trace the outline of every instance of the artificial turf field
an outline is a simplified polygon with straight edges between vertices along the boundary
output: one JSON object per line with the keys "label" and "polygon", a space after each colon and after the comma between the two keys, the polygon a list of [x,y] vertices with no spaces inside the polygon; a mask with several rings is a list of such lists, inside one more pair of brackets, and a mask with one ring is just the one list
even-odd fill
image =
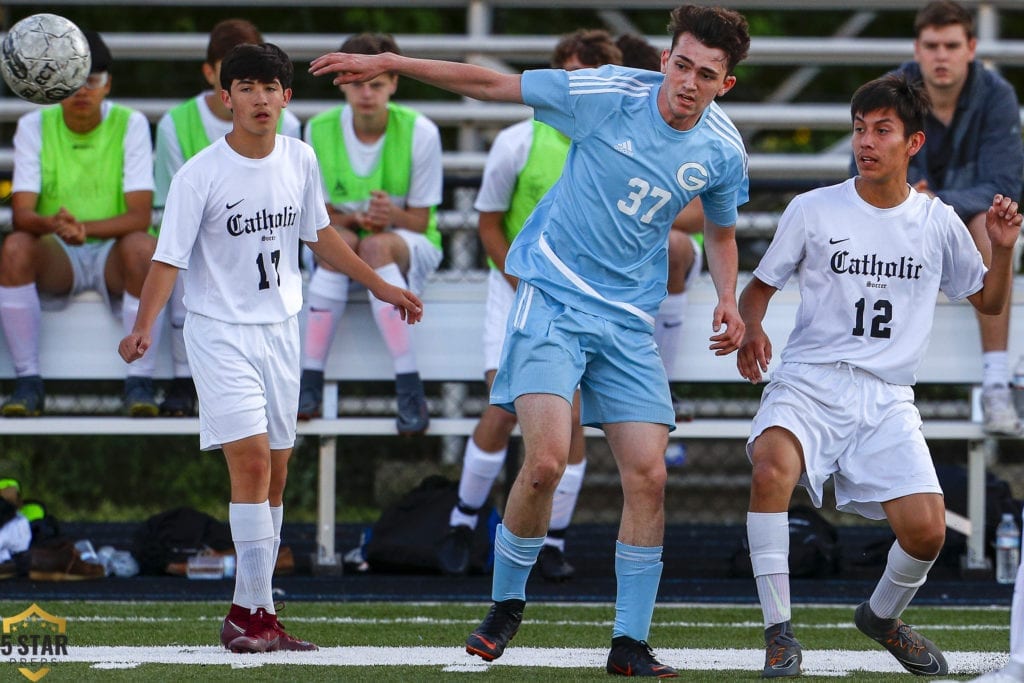
{"label": "artificial turf field", "polygon": [[[484,603],[342,602],[298,602],[289,604],[279,616],[291,633],[320,644],[320,652],[235,655],[219,647],[217,635],[227,605],[223,602],[133,602],[41,601],[37,607],[66,621],[67,653],[44,657],[53,661],[21,661],[17,651],[3,652],[0,681],[27,681],[43,672],[44,681],[449,681],[569,681],[610,680],[604,671],[613,615],[612,604],[528,603],[523,626],[503,657],[490,665],[466,654],[460,644],[487,611]],[[679,668],[681,681],[758,681],[763,659],[760,610],[754,605],[658,604],[649,640],[662,662]],[[804,646],[804,678],[855,682],[912,680],[882,648],[859,633],[852,624],[853,606],[795,605],[795,633]],[[967,679],[1007,661],[1009,608],[912,606],[903,616],[946,651],[953,678]],[[29,601],[0,601],[0,612],[9,635],[43,633],[44,622],[8,622],[31,606]]]}

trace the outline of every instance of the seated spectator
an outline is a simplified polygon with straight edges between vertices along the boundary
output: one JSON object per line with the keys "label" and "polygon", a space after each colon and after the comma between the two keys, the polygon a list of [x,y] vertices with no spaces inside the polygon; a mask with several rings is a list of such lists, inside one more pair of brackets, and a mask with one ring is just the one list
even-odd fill
{"label": "seated spectator", "polygon": [[[153,183],[152,147],[148,121],[140,112],[106,101],[112,87],[111,54],[98,33],[86,30],[92,57],[91,72],[84,86],[58,105],[30,112],[19,119],[14,139],[14,161],[12,207],[13,232],[4,240],[0,254],[0,320],[17,375],[14,393],[0,410],[4,416],[37,416],[44,410],[44,389],[39,360],[41,298],[60,303],[85,290],[95,290],[120,313],[126,333],[134,326],[142,286],[157,241],[147,233],[151,219]],[[152,378],[157,355],[129,367],[124,389],[125,410],[131,416],[153,416],[157,414]],[[69,353],[74,353],[74,344],[89,340],[69,340]]]}
{"label": "seated spectator", "polygon": [[19,509],[22,504],[19,481],[12,478],[0,478],[0,579],[10,578],[18,574],[16,556],[27,551],[32,541],[32,533],[29,520]]}
{"label": "seated spectator", "polygon": [[[321,113],[308,121],[304,135],[315,151],[320,165],[331,224],[351,247],[388,283],[421,295],[427,279],[441,263],[442,251],[435,211],[442,198],[441,138],[436,125],[420,113],[390,102],[398,86],[398,74],[389,73],[361,82],[339,86],[347,103]],[[348,302],[349,278],[320,261],[309,283],[298,417],[305,420],[321,415],[324,369],[334,335]],[[374,318],[393,360],[397,394],[397,431],[401,434],[422,434],[429,426],[429,413],[419,373],[411,329],[402,321],[398,309],[369,295]],[[347,39],[340,50],[360,54],[400,53],[391,35],[361,34]]]}

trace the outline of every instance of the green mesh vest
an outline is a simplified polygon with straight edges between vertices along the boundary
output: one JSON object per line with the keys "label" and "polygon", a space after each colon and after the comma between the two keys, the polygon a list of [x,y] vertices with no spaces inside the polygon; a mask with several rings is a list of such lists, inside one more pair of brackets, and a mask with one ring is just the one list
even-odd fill
{"label": "green mesh vest", "polygon": [[[548,125],[533,120],[532,142],[525,165],[518,175],[508,211],[504,215],[503,220],[506,237],[510,244],[523,228],[526,220],[538,203],[559,178],[564,166],[570,143],[569,138]],[[489,265],[494,268],[493,262],[488,258]]]}
{"label": "green mesh vest", "polygon": [[[405,197],[408,192],[412,168],[412,142],[415,119],[421,114],[409,108],[390,103],[387,127],[378,163],[367,176],[359,176],[353,171],[345,145],[340,121],[342,106],[334,107],[311,118],[308,124],[310,142],[316,153],[325,184],[329,202],[336,204],[368,200],[372,190],[382,190],[395,197]],[[441,239],[436,220],[436,207],[431,207],[425,236],[440,250]]]}
{"label": "green mesh vest", "polygon": [[[41,188],[36,209],[41,216],[53,215],[63,206],[80,221],[100,220],[123,214],[126,210],[123,186],[124,142],[131,110],[115,104],[101,123],[93,130],[84,134],[75,133],[65,125],[60,107],[44,109],[41,114],[42,126],[42,139],[40,159]],[[101,238],[88,238],[88,242],[99,242]]]}
{"label": "green mesh vest", "polygon": [[[188,160],[211,143],[205,130],[198,105],[198,99],[205,95],[200,95],[175,106],[168,112],[174,124],[175,132],[184,160]],[[278,120],[277,131],[281,132],[284,118],[283,114]]]}

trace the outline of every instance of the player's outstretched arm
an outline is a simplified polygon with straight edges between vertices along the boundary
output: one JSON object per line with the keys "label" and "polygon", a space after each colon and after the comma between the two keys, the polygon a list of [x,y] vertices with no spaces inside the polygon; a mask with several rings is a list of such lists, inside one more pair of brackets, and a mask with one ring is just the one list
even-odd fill
{"label": "player's outstretched arm", "polygon": [[151,329],[160,312],[170,298],[179,269],[168,264],[158,261],[152,261],[142,289],[137,317],[132,332],[121,340],[118,347],[119,355],[128,363],[141,358],[152,344]]}
{"label": "player's outstretched arm", "polygon": [[715,309],[712,327],[714,334],[710,338],[710,349],[720,356],[729,354],[738,348],[744,332],[744,323],[738,311],[736,299],[736,288],[738,268],[738,251],[735,239],[735,226],[719,226],[704,218],[704,244],[708,259],[709,270],[718,296],[718,303]]}
{"label": "player's outstretched arm", "polygon": [[986,229],[992,245],[992,252],[989,270],[985,276],[983,289],[967,298],[981,313],[992,315],[1004,310],[1009,299],[1013,280],[1013,249],[1021,230],[1022,220],[1017,201],[996,193],[986,215]]}
{"label": "player's outstretched arm", "polygon": [[763,373],[767,371],[772,357],[772,345],[762,326],[770,299],[778,290],[753,276],[741,294],[739,304],[739,312],[745,324],[745,330],[737,356],[737,367],[741,376],[753,383],[761,382]]}
{"label": "player's outstretched arm", "polygon": [[328,225],[318,231],[318,241],[306,243],[318,258],[326,262],[336,270],[363,284],[377,298],[392,304],[398,308],[403,320],[410,324],[414,324],[422,319],[423,305],[416,295],[411,292],[386,283],[375,271],[352,250],[335,229]]}
{"label": "player's outstretched arm", "polygon": [[519,74],[505,74],[480,66],[458,62],[409,58],[391,53],[369,55],[335,52],[322,55],[311,62],[309,72],[316,76],[335,74],[333,81],[335,85],[367,81],[387,72],[400,74],[458,94],[482,100],[522,103],[521,78]]}

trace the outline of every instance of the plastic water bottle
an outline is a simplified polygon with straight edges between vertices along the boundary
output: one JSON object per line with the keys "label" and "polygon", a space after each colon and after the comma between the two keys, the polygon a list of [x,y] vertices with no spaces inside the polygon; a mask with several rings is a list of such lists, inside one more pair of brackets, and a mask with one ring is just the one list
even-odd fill
{"label": "plastic water bottle", "polygon": [[1015,409],[1019,418],[1024,419],[1024,355],[1021,355],[1015,368],[1012,380],[1012,391]]}
{"label": "plastic water bottle", "polygon": [[1004,513],[996,531],[996,581],[1001,584],[1011,584],[1015,582],[1017,570],[1020,559],[1020,545],[1021,541],[1020,530],[1015,522],[1013,514]]}
{"label": "plastic water bottle", "polygon": [[225,577],[225,564],[223,556],[198,554],[188,558],[186,568],[186,576],[190,579],[199,579],[203,580],[216,579],[220,579]]}

